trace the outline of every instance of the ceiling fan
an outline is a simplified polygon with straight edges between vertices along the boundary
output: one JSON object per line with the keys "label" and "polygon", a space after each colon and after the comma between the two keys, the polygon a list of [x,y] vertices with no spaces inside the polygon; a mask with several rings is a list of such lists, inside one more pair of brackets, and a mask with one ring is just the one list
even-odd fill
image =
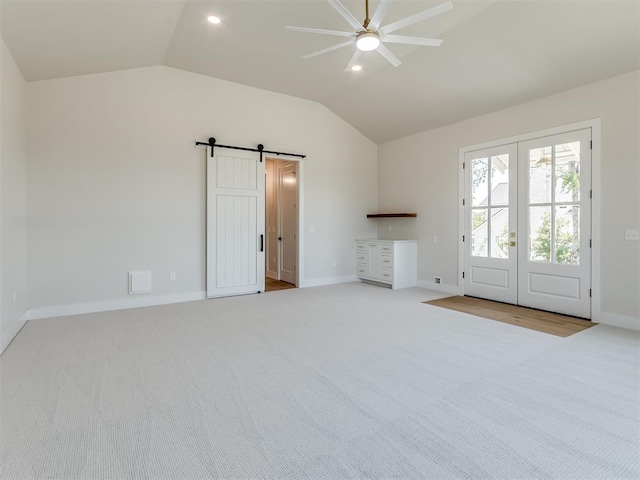
{"label": "ceiling fan", "polygon": [[452,9],[453,5],[451,1],[439,5],[384,26],[381,24],[391,4],[391,0],[380,0],[379,6],[371,19],[369,17],[369,0],[365,0],[366,17],[362,25],[339,0],[327,0],[340,15],[355,29],[355,33],[342,31],[290,26],[284,28],[293,31],[345,37],[351,37],[348,41],[330,47],[304,56],[303,59],[311,58],[355,44],[357,48],[345,70],[349,70],[357,64],[358,60],[363,52],[375,50],[395,67],[399,66],[403,62],[382,43],[392,43],[431,46],[440,46],[443,40],[392,34],[393,32],[448,11]]}

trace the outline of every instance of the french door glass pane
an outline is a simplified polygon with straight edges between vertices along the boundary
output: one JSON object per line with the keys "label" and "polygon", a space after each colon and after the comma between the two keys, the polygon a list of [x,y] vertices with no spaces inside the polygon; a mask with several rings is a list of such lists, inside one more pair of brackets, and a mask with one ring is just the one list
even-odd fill
{"label": "french door glass pane", "polygon": [[555,145],[555,202],[580,202],[580,142],[574,142],[572,143]]}
{"label": "french door glass pane", "polygon": [[552,146],[538,148],[529,150],[529,203],[533,204],[538,203],[546,203],[551,202],[551,172],[553,160],[552,157]]}
{"label": "french door glass pane", "polygon": [[488,158],[480,158],[472,160],[472,206],[488,205],[488,197]]}
{"label": "french door glass pane", "polygon": [[551,245],[552,238],[551,233],[551,206],[531,206],[529,209],[529,258],[531,261],[544,262],[550,262],[552,250]]}
{"label": "french door glass pane", "polygon": [[564,205],[555,207],[555,242],[555,263],[562,264],[572,264],[576,265],[580,263],[580,230],[579,226],[580,220],[580,207],[577,205]]}
{"label": "french door glass pane", "polygon": [[488,209],[483,208],[481,209],[473,209],[472,212],[472,256],[483,257],[488,257],[488,235],[489,231],[488,226]]}
{"label": "french door glass pane", "polygon": [[509,230],[509,208],[502,207],[502,208],[491,208],[490,257],[507,259],[509,256],[509,239],[508,234]]}
{"label": "french door glass pane", "polygon": [[491,157],[491,180],[490,184],[491,192],[491,205],[493,206],[509,204],[509,154],[504,154]]}

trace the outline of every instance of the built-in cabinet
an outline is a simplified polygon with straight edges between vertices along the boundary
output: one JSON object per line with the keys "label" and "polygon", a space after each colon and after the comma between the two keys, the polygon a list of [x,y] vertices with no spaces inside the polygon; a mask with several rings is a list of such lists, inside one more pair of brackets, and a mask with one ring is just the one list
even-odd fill
{"label": "built-in cabinet", "polygon": [[356,239],[356,275],[362,281],[384,285],[394,289],[412,287],[416,286],[417,272],[417,241],[412,240]]}

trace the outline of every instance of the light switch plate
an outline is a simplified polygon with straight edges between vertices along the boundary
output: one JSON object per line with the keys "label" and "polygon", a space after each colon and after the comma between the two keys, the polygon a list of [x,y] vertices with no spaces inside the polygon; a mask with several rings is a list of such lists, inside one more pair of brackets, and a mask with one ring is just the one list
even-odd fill
{"label": "light switch plate", "polygon": [[636,241],[640,240],[639,239],[639,231],[636,229],[628,229],[626,230],[625,231],[625,240]]}

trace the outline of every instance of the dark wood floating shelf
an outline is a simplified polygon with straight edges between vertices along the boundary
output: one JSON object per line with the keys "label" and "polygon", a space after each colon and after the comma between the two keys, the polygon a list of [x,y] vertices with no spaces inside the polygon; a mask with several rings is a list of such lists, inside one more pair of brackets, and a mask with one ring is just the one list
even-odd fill
{"label": "dark wood floating shelf", "polygon": [[417,217],[417,213],[386,213],[382,214],[367,214],[367,218],[409,218],[407,217],[413,218]]}

